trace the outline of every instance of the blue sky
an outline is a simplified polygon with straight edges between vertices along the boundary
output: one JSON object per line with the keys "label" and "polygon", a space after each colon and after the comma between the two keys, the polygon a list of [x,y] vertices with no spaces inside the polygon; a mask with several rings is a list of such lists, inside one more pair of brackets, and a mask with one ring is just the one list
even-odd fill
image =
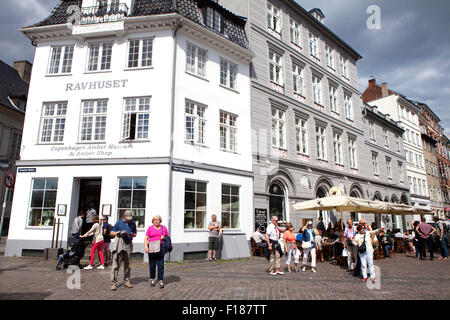
{"label": "blue sky", "polygon": [[[366,88],[368,79],[374,75],[378,83],[387,82],[389,87],[405,95],[409,98],[427,103],[440,118],[442,125],[450,135],[450,1],[446,0],[313,0],[300,0],[296,1],[307,10],[318,7],[323,11],[326,17],[324,22],[328,27],[362,55],[363,59],[358,62],[359,88],[361,92]],[[28,39],[18,32],[18,28],[38,22],[48,16],[59,0],[2,0],[2,9],[0,13],[0,59],[11,65],[14,60],[26,59],[33,63],[34,48]],[[368,30],[366,23],[368,18],[367,9],[371,5],[378,5],[381,10],[381,30]]]}

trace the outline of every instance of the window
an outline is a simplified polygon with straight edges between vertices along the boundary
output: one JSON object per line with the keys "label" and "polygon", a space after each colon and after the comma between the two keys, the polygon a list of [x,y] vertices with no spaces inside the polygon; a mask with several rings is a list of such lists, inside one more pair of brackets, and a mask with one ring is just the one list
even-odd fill
{"label": "window", "polygon": [[280,148],[286,148],[287,142],[286,144],[286,139],[285,116],[285,112],[276,108],[272,108],[272,146]]}
{"label": "window", "polygon": [[205,25],[220,33],[223,33],[223,18],[221,14],[210,7],[206,7],[203,9],[204,21]]}
{"label": "window", "polygon": [[409,175],[408,177],[408,181],[409,185],[410,193],[413,193],[413,184],[412,179]]}
{"label": "window", "polygon": [[321,83],[321,79],[318,77],[313,75],[312,80],[313,90],[314,98],[314,102],[321,105],[322,103],[322,98]]}
{"label": "window", "polygon": [[332,48],[327,45],[326,46],[326,54],[327,66],[333,69],[335,68],[334,55],[334,50]]}
{"label": "window", "polygon": [[375,132],[375,127],[373,122],[369,122],[369,132],[370,138],[371,140],[376,141]]}
{"label": "window", "polygon": [[267,5],[267,12],[268,28],[269,28],[278,33],[281,33],[281,28],[280,11],[279,9],[268,2]]}
{"label": "window", "polygon": [[97,43],[89,44],[88,71],[103,71],[111,69],[112,47],[113,43],[111,42],[106,42],[104,43]]}
{"label": "window", "polygon": [[91,141],[104,141],[105,137],[107,114],[107,100],[91,100],[87,101],[83,101],[82,104],[81,131],[80,135],[80,139],[82,142]]}
{"label": "window", "polygon": [[413,193],[416,194],[418,193],[418,187],[417,178],[413,178]]}
{"label": "window", "polygon": [[237,87],[236,81],[237,77],[238,65],[228,61],[222,58],[220,58],[220,84],[224,86],[228,87],[232,89],[236,89]]}
{"label": "window", "polygon": [[291,42],[298,46],[301,46],[300,33],[300,26],[295,20],[291,18],[290,21],[290,38]]}
{"label": "window", "polygon": [[348,60],[345,58],[341,56],[340,59],[341,68],[341,72],[343,77],[348,78],[347,64]]}
{"label": "window", "polygon": [[334,155],[334,160],[336,164],[340,164],[343,165],[343,158],[342,141],[341,134],[337,133],[333,133],[333,137]]}
{"label": "window", "polygon": [[356,141],[353,139],[349,138],[348,141],[349,150],[350,164],[350,168],[352,168],[356,169],[357,167],[356,148]]}
{"label": "window", "polygon": [[119,182],[117,210],[117,220],[123,219],[126,210],[131,210],[133,215],[133,219],[136,224],[136,228],[145,228],[146,199],[147,187],[147,178],[143,177],[123,177],[119,178]]}
{"label": "window", "polygon": [[305,96],[304,89],[304,84],[303,69],[298,66],[299,65],[293,64],[293,79],[294,93],[298,94],[302,96]]}
{"label": "window", "polygon": [[71,73],[73,56],[74,46],[51,46],[51,52],[50,63],[48,73],[51,74],[56,74],[60,73],[65,74]]}
{"label": "window", "polygon": [[424,164],[423,163],[423,156],[421,155],[419,155],[418,164],[419,167],[422,168],[423,168]]}
{"label": "window", "polygon": [[378,164],[377,159],[378,155],[376,153],[372,152],[372,163],[374,175],[378,175],[379,174],[378,171]]}
{"label": "window", "polygon": [[194,102],[186,101],[185,112],[185,140],[194,143],[202,144],[201,145],[205,144],[205,135],[206,119],[205,114],[206,110],[206,106],[200,105]]}
{"label": "window", "polygon": [[325,162],[327,157],[326,148],[326,136],[325,127],[320,126],[316,124],[316,140],[317,158],[320,160],[325,160]]}
{"label": "window", "polygon": [[54,103],[44,103],[43,110],[41,122],[40,139],[40,143],[49,143],[62,142],[64,137],[65,125],[67,109],[67,102],[58,102]]}
{"label": "window", "polygon": [[344,102],[345,108],[346,118],[350,120],[353,120],[353,112],[352,99],[350,95],[344,94]]}
{"label": "window", "polygon": [[399,136],[396,135],[395,138],[396,145],[396,149],[399,153],[400,151],[400,140]]}
{"label": "window", "polygon": [[337,88],[331,85],[329,87],[329,94],[331,111],[336,113],[339,114],[339,111],[337,99]]}
{"label": "window", "polygon": [[187,46],[186,67],[186,71],[200,76],[202,77],[206,77],[207,50],[205,50],[188,43]]}
{"label": "window", "polygon": [[55,213],[58,184],[58,178],[35,178],[33,181],[31,200],[29,208],[28,226],[35,227],[40,227],[53,226],[53,221]]}
{"label": "window", "polygon": [[308,154],[308,142],[307,125],[307,121],[304,119],[298,117],[297,116],[295,120],[296,138],[296,144],[297,152],[303,154]]}
{"label": "window", "polygon": [[184,229],[202,229],[206,228],[206,222],[207,196],[207,184],[204,182],[195,181],[191,180],[185,180],[185,200]]}
{"label": "window", "polygon": [[128,65],[127,63],[128,68],[136,68],[147,67],[152,66],[152,58],[153,42],[153,38],[149,39],[139,39],[129,40],[128,47],[129,45],[128,60]]}
{"label": "window", "polygon": [[318,37],[311,33],[309,35],[310,50],[310,54],[313,56],[317,58],[319,58],[319,50]]}
{"label": "window", "polygon": [[403,174],[403,163],[399,161],[398,163],[399,173],[400,182],[403,182],[404,175]]}
{"label": "window", "polygon": [[222,201],[221,220],[223,228],[239,228],[239,187],[237,186],[222,184]]}
{"label": "window", "polygon": [[10,150],[10,159],[13,160],[18,160],[20,156],[20,151],[21,145],[22,135],[16,132],[13,132],[12,134],[12,138]]}
{"label": "window", "polygon": [[237,133],[236,122],[237,118],[236,116],[220,111],[220,149],[230,151],[236,152],[236,131]]}
{"label": "window", "polygon": [[269,50],[269,59],[270,77],[270,81],[271,81],[281,86],[283,86],[283,67],[282,56],[271,50]]}
{"label": "window", "polygon": [[383,133],[384,141],[385,146],[389,146],[389,142],[388,131],[385,129],[383,129]]}
{"label": "window", "polygon": [[388,178],[392,178],[392,165],[391,158],[386,157],[386,161],[387,175]]}
{"label": "window", "polygon": [[122,140],[144,140],[149,138],[149,128],[150,106],[150,97],[141,97],[137,98],[124,98],[124,112],[122,134]]}

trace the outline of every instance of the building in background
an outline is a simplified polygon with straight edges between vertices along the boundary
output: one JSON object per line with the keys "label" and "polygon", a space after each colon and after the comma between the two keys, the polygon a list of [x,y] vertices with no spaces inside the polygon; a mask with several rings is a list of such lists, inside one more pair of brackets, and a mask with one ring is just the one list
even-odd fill
{"label": "building in background", "polygon": [[450,141],[444,132],[444,128],[440,128],[441,135],[437,145],[437,154],[438,160],[439,172],[441,183],[441,190],[443,197],[443,199],[445,206],[444,210],[447,217],[450,217],[450,191],[449,193],[450,185],[450,157],[449,153],[450,147]]}
{"label": "building in background", "polygon": [[0,84],[0,206],[3,205],[6,195],[6,205],[4,213],[3,227],[0,231],[2,236],[7,236],[10,219],[11,207],[14,190],[13,188],[6,192],[6,187],[4,181],[5,175],[9,172],[16,173],[16,160],[19,160],[23,126],[25,115],[29,83],[32,65],[26,61],[18,61],[14,62],[14,68],[0,60],[0,75],[1,79]]}
{"label": "building in background", "polygon": [[[24,250],[41,250],[51,246],[54,218],[60,219],[63,247],[69,236],[70,224],[78,213],[93,206],[101,215],[109,215],[112,224],[122,218],[125,210],[132,210],[138,231],[134,247],[135,252],[144,253],[144,235],[154,216],[160,215],[168,228],[174,245],[170,260],[187,259],[208,253],[208,220],[215,213],[226,231],[246,235],[247,241],[253,231],[252,220],[253,176],[252,172],[249,63],[252,59],[244,29],[246,20],[228,11],[214,1],[177,0],[173,1],[124,0],[120,1],[62,0],[46,20],[20,31],[37,45],[29,95],[29,108],[26,119],[16,185],[21,191],[14,196],[13,213],[5,255],[21,255]],[[80,7],[80,23],[68,26],[68,8],[73,5]]]}

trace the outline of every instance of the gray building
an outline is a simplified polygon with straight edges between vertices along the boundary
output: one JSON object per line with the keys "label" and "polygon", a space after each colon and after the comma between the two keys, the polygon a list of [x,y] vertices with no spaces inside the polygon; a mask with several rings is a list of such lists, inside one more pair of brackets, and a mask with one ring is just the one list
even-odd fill
{"label": "gray building", "polygon": [[[339,218],[334,212],[292,212],[292,205],[297,202],[326,196],[332,187],[339,187],[344,194],[367,199],[375,198],[400,200],[401,196],[408,198],[408,188],[401,183],[397,173],[397,163],[403,161],[402,146],[400,151],[370,142],[367,136],[366,122],[369,117],[376,117],[379,128],[386,125],[393,145],[399,130],[392,122],[364,107],[357,86],[358,80],[356,63],[361,57],[355,50],[325,26],[326,18],[320,8],[307,11],[293,0],[220,0],[221,4],[236,13],[248,17],[247,30],[251,49],[255,55],[251,72],[252,78],[251,97],[253,140],[254,204],[255,213],[280,216],[280,220],[293,222],[297,229],[308,219],[316,219],[322,214],[325,223],[334,222]],[[384,165],[380,162],[378,176],[373,175],[371,152],[378,152],[379,159],[391,156],[393,180],[388,179]],[[365,215],[370,223],[375,219],[374,215]],[[359,218],[355,212],[353,219]],[[403,168],[401,176],[405,176]]]}

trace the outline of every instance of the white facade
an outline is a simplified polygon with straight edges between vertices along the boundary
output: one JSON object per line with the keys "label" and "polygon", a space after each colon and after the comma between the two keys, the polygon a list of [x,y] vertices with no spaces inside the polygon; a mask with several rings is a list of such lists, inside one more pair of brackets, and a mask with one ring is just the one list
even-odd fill
{"label": "white facade", "polygon": [[[171,260],[182,260],[184,253],[207,250],[208,232],[205,226],[214,212],[221,221],[223,184],[239,187],[238,219],[230,229],[246,233],[248,240],[253,230],[252,206],[253,188],[251,148],[249,64],[252,57],[247,50],[203,27],[176,14],[155,16],[130,17],[117,22],[76,26],[62,37],[46,41],[43,35],[67,26],[56,26],[22,29],[23,33],[37,43],[33,72],[31,80],[19,168],[31,168],[30,172],[17,172],[17,187],[13,203],[13,213],[5,255],[21,255],[24,249],[40,249],[50,247],[53,230],[51,226],[30,226],[29,217],[31,208],[33,181],[40,178],[58,178],[55,211],[59,205],[67,205],[67,215],[59,217],[63,225],[61,238],[64,244],[69,235],[71,222],[79,210],[80,182],[89,179],[101,179],[101,196],[97,204],[100,212],[104,204],[113,206],[109,222],[113,224],[119,219],[119,178],[144,178],[146,182],[144,228],[139,228],[134,247],[134,252],[143,252],[143,238],[153,216],[160,215],[168,228],[174,244]],[[202,228],[185,228],[185,180],[206,182],[206,214]],[[202,144],[186,141],[186,102],[198,104],[204,107],[202,133],[204,140]],[[49,135],[43,126],[48,125],[46,114],[46,103],[66,103],[65,126],[62,141],[55,142],[55,126],[51,130],[49,142],[44,142]],[[89,71],[91,44],[112,42],[110,66],[107,70]],[[54,46],[73,46],[72,70],[67,73],[50,74]],[[151,39],[151,64],[143,67],[129,68],[130,41],[141,40],[139,61],[144,51],[142,44],[143,39]],[[207,51],[204,77],[187,71],[187,45],[192,45]],[[233,90],[220,84],[222,58],[238,68]],[[233,138],[232,147],[221,148],[221,113],[234,118],[233,127],[227,129],[227,144]],[[143,112],[127,113],[127,98],[145,99],[147,104]],[[107,108],[95,115],[87,114],[89,107],[86,101],[106,101]],[[135,127],[136,132],[133,140],[123,139],[126,134]],[[200,131],[197,118],[193,131]],[[105,52],[100,45],[99,57]],[[84,1],[83,6],[90,6],[89,1]],[[95,141],[84,141],[90,137]],[[171,166],[178,167],[171,171]]]}

